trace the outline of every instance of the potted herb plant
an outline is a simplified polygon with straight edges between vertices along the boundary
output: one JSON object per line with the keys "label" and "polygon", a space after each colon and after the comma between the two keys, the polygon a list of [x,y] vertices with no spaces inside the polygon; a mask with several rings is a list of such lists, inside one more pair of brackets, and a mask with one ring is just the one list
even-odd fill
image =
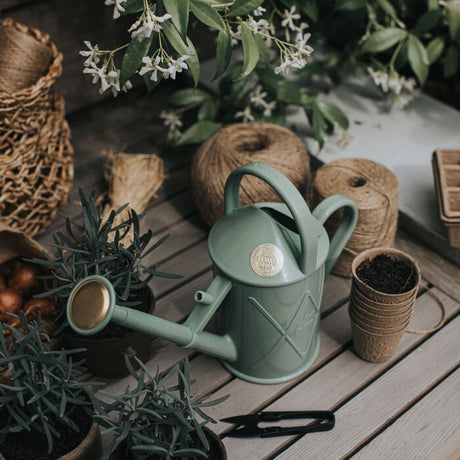
{"label": "potted herb plant", "polygon": [[47,327],[39,321],[28,323],[23,312],[20,316],[20,329],[1,322],[0,327],[9,334],[0,334],[0,413],[1,417],[0,430],[0,460],[59,459],[73,460],[82,459],[98,459],[102,452],[102,446],[99,428],[92,418],[93,411],[88,389],[97,384],[78,380],[86,370],[80,363],[73,360],[73,355],[79,350],[51,350],[49,336],[42,332]]}
{"label": "potted herb plant", "polygon": [[[136,372],[127,358],[126,363],[137,385],[133,389],[127,388],[120,396],[102,392],[104,400],[92,397],[96,411],[95,420],[114,436],[101,458],[145,460],[163,458],[207,458],[223,460],[227,459],[224,445],[217,436],[205,426],[208,422],[216,423],[201,408],[214,405],[226,400],[227,396],[211,401],[206,396],[193,403],[190,392],[191,385],[189,364],[187,358],[166,372],[157,372],[152,376],[139,360],[140,370]],[[172,377],[177,377],[177,386],[171,383]]]}
{"label": "potted herb plant", "polygon": [[[89,275],[101,275],[110,280],[115,288],[118,303],[146,312],[152,312],[155,304],[153,294],[148,286],[149,281],[155,276],[175,276],[157,272],[154,268],[143,265],[142,261],[156,248],[166,240],[169,234],[152,244],[153,233],[150,229],[141,234],[139,218],[135,211],[131,210],[127,217],[120,219],[120,215],[125,209],[127,205],[111,212],[107,218],[103,218],[101,210],[97,205],[94,191],[88,199],[80,189],[81,211],[81,224],[65,217],[66,232],[57,231],[54,236],[54,243],[51,248],[51,255],[45,254],[45,259],[33,259],[35,263],[47,266],[50,270],[50,274],[43,277],[52,283],[53,288],[42,295],[59,298],[63,314],[66,301],[72,289],[80,280]],[[70,347],[87,349],[85,356],[88,369],[98,375],[108,377],[120,376],[127,371],[124,362],[124,353],[132,356],[136,355],[145,360],[149,356],[151,347],[151,336],[113,324],[94,336],[82,337],[69,331],[65,331],[65,340]]]}

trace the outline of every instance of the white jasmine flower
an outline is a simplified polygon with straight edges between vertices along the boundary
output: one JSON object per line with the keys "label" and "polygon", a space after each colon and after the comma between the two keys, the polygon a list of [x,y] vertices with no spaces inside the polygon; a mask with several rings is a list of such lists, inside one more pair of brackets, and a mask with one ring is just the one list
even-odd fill
{"label": "white jasmine flower", "polygon": [[273,111],[276,107],[276,101],[269,101],[271,102],[267,102],[264,108],[264,112],[263,113],[264,117],[268,118],[272,116]]}
{"label": "white jasmine flower", "polygon": [[163,111],[160,113],[160,117],[163,121],[164,126],[168,128],[168,139],[173,141],[178,139],[182,133],[180,129],[183,125],[183,123],[178,113],[174,111]]}
{"label": "white jasmine flower", "polygon": [[259,107],[265,107],[266,102],[265,99],[266,95],[267,97],[267,93],[263,90],[262,86],[259,85],[255,87],[255,88],[250,94],[250,101],[254,106]]}
{"label": "white jasmine flower", "polygon": [[300,14],[295,13],[296,9],[296,8],[295,4],[290,8],[289,12],[288,10],[284,10],[283,18],[284,18],[281,23],[282,27],[286,27],[292,31],[296,31],[298,29],[297,28],[293,22],[301,18]]}
{"label": "white jasmine flower", "polygon": [[288,59],[282,61],[279,66],[275,67],[274,72],[274,73],[278,75],[279,74],[287,75],[289,71],[289,69],[292,63],[292,61]]}
{"label": "white jasmine flower", "polygon": [[98,68],[96,64],[92,61],[85,69],[84,67],[83,73],[92,75],[92,83],[95,84],[101,81],[101,85],[106,87],[104,90],[107,89],[106,72],[106,68]]}
{"label": "white jasmine flower", "polygon": [[139,75],[143,75],[149,72],[153,72],[150,76],[150,80],[154,81],[154,82],[158,81],[158,71],[162,72],[162,73],[167,71],[168,70],[159,66],[160,62],[160,57],[156,56],[153,62],[152,61],[150,57],[146,56],[142,59],[142,61],[144,65],[139,71]]}
{"label": "white jasmine flower", "polygon": [[131,82],[129,81],[131,80],[127,80],[124,85],[123,85],[121,89],[124,92],[128,92],[131,88],[132,90],[133,86]]}
{"label": "white jasmine flower", "polygon": [[311,35],[310,33],[302,34],[303,33],[298,33],[296,37],[296,44],[301,55],[305,55],[310,56],[311,54],[314,50],[310,45],[307,45],[308,40],[310,39]]}
{"label": "white jasmine flower", "polygon": [[79,54],[88,58],[83,62],[84,66],[89,66],[91,63],[98,64],[100,60],[98,53],[99,50],[98,45],[93,46],[90,41],[84,41],[84,43],[88,49],[89,50],[85,50],[79,51]]}
{"label": "white jasmine flower", "polygon": [[156,16],[152,10],[146,10],[146,12],[141,16],[139,20],[134,23],[128,30],[128,32],[131,32],[131,37],[134,38],[138,36],[150,37],[153,31],[159,32],[162,28],[161,23],[162,23],[172,18],[171,14],[165,14],[162,16]]}
{"label": "white jasmine flower", "polygon": [[256,34],[270,34],[270,24],[267,20],[263,19],[261,19],[257,21],[253,18],[250,16],[248,16],[248,21],[247,19],[246,23],[255,35]]}
{"label": "white jasmine flower", "polygon": [[262,7],[260,7],[256,8],[253,12],[253,15],[257,17],[258,16],[263,16],[266,11],[266,9]]}
{"label": "white jasmine flower", "polygon": [[117,95],[120,91],[120,71],[118,70],[112,70],[108,72],[107,77],[107,82],[109,86],[109,87],[112,91],[113,96],[116,97]]}
{"label": "white jasmine flower", "polygon": [[188,65],[184,62],[191,57],[187,55],[183,55],[176,60],[172,59],[170,59],[168,69],[167,69],[163,71],[163,75],[165,79],[170,78],[174,80],[176,77],[176,73],[180,73],[184,70],[188,69]]}
{"label": "white jasmine flower", "polygon": [[240,24],[237,28],[237,29],[235,32],[233,29],[229,28],[229,30],[231,37],[231,46],[233,47],[238,45],[241,40],[241,27]]}
{"label": "white jasmine flower", "polygon": [[380,87],[383,91],[384,92],[388,92],[389,88],[389,77],[387,73],[382,71],[375,71],[373,68],[369,67],[367,69],[373,80],[375,85]]}
{"label": "white jasmine flower", "polygon": [[236,120],[241,119],[243,123],[244,122],[250,122],[254,121],[254,117],[251,112],[251,110],[249,106],[247,106],[243,111],[239,111],[235,113],[234,117]]}
{"label": "white jasmine flower", "polygon": [[125,9],[121,4],[125,2],[125,0],[105,0],[105,5],[107,6],[114,5],[113,18],[115,19],[119,18],[121,13],[125,12]]}

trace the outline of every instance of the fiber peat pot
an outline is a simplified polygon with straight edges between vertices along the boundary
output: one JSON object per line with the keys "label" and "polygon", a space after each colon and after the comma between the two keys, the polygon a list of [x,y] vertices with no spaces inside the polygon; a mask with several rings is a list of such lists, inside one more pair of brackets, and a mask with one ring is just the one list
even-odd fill
{"label": "fiber peat pot", "polygon": [[[85,336],[79,335],[70,331],[65,334],[64,340],[68,348],[85,348],[87,351],[82,353],[82,357],[86,359],[85,365],[89,371],[98,376],[109,378],[121,377],[127,375],[128,371],[125,362],[125,353],[129,356],[132,365],[138,370],[139,366],[134,357],[135,356],[144,362],[150,357],[151,349],[152,336],[141,332],[132,330],[115,324],[110,324],[104,330],[93,336]],[[155,305],[155,298],[150,288],[147,286],[141,291],[142,304],[138,309],[146,312],[153,313]]]}
{"label": "fiber peat pot", "polygon": [[[204,433],[205,433],[210,445],[210,450],[207,458],[210,460],[227,460],[227,454],[225,446],[219,436],[211,430],[205,425],[203,428]],[[134,460],[134,457],[130,453],[126,454],[126,443],[121,443],[113,453],[110,457],[110,460]],[[142,460],[160,460],[161,457],[153,455],[151,456],[147,456]]]}

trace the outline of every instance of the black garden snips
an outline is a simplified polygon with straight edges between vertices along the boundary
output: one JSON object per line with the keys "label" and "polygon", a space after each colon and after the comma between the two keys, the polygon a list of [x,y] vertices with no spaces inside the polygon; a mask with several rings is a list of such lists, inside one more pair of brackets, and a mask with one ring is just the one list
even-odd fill
{"label": "black garden snips", "polygon": [[[333,413],[329,411],[300,411],[270,412],[257,412],[259,413],[224,418],[221,421],[238,425],[231,431],[226,436],[235,437],[262,437],[260,438],[279,436],[293,435],[332,430],[335,424],[335,417]],[[278,426],[258,427],[259,423],[275,422],[290,419],[304,419],[315,420],[314,422],[299,426],[292,426],[284,427]]]}

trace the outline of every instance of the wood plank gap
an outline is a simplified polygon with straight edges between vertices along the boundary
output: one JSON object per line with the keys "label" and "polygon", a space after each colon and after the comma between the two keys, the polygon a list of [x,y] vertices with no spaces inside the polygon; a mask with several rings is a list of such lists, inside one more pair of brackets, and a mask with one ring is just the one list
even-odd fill
{"label": "wood plank gap", "polygon": [[426,391],[420,394],[419,397],[410,402],[391,418],[387,420],[385,424],[380,427],[359,445],[344,457],[347,460],[351,458],[355,455],[387,429],[397,421],[401,417],[431,393],[442,383],[446,380],[452,375],[459,370],[460,364],[450,370],[446,372],[446,374],[441,376],[437,381],[433,382],[431,386],[427,387]]}

